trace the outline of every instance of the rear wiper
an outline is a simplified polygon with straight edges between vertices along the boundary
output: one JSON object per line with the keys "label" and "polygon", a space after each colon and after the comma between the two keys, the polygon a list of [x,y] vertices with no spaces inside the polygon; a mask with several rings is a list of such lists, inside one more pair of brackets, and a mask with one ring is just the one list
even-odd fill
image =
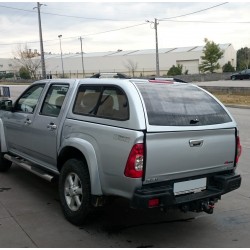
{"label": "rear wiper", "polygon": [[195,124],[199,122],[199,120],[197,118],[195,119],[190,120],[190,124]]}

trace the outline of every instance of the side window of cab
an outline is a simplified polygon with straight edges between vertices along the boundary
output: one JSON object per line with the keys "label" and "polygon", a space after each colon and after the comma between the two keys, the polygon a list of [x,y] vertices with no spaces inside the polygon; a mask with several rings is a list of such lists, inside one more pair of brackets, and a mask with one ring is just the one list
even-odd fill
{"label": "side window of cab", "polygon": [[52,84],[49,89],[47,93],[44,101],[42,106],[40,114],[43,115],[48,116],[52,116],[57,117],[59,114],[61,109],[64,102],[65,97],[69,88],[70,87],[66,84]]}
{"label": "side window of cab", "polygon": [[17,101],[15,104],[14,109],[14,111],[28,113],[33,113],[35,109],[42,92],[44,88],[45,84],[37,84],[33,86],[32,86],[26,91],[23,94]]}
{"label": "side window of cab", "polygon": [[81,115],[98,117],[101,118],[116,120],[129,120],[129,106],[127,97],[123,90],[118,87],[114,86],[89,86],[83,85],[79,87],[73,109],[73,113]]}

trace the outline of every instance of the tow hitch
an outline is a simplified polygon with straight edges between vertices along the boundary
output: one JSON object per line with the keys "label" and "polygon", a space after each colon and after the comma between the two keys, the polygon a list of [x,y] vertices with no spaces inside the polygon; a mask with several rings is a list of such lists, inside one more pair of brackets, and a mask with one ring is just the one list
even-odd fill
{"label": "tow hitch", "polygon": [[181,206],[180,205],[180,210],[184,212],[189,212],[187,211],[196,212],[205,212],[209,214],[211,214],[213,213],[215,202],[218,200],[215,200],[211,201],[204,201],[194,202],[189,204],[185,204]]}
{"label": "tow hitch", "polygon": [[214,202],[210,201],[211,202],[207,202],[202,204],[202,210],[207,213],[210,214],[214,213],[213,212],[214,206]]}

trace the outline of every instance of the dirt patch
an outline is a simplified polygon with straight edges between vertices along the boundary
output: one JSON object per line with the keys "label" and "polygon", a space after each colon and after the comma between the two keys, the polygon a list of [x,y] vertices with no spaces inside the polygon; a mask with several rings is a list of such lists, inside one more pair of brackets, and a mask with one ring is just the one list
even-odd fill
{"label": "dirt patch", "polygon": [[29,85],[32,83],[28,82],[12,82],[0,81],[0,85]]}
{"label": "dirt patch", "polygon": [[250,107],[250,95],[243,95],[227,94],[220,94],[214,93],[213,95],[217,97],[223,104],[234,104],[245,105],[249,105]]}

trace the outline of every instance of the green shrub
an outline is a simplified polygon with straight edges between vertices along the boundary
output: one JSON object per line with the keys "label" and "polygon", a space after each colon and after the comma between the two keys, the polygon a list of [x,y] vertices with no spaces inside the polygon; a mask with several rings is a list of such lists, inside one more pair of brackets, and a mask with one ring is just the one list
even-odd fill
{"label": "green shrub", "polygon": [[177,66],[173,65],[169,70],[167,73],[168,76],[182,75],[182,71],[183,65],[177,64]]}
{"label": "green shrub", "polygon": [[223,72],[235,72],[235,70],[230,61],[229,62],[225,64],[222,68]]}

